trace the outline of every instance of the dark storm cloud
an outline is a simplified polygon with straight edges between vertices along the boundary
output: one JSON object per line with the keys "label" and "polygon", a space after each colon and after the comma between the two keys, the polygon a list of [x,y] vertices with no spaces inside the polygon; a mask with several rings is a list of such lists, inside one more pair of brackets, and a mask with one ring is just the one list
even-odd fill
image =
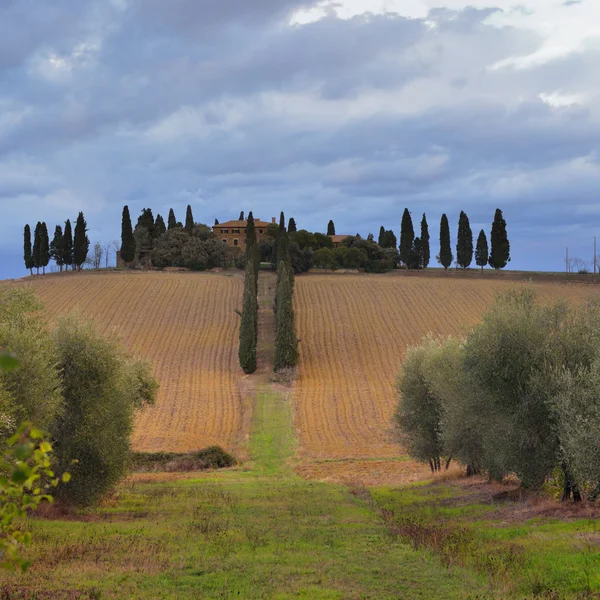
{"label": "dark storm cloud", "polygon": [[[222,219],[246,209],[267,220],[283,208],[305,227],[319,229],[333,216],[341,232],[377,232],[381,224],[396,228],[405,205],[417,216],[427,210],[433,237],[444,210],[453,224],[462,208],[469,212],[474,227],[488,228],[496,206],[504,206],[517,257],[534,243],[543,247],[549,230],[566,237],[589,235],[600,171],[597,161],[600,125],[593,101],[600,84],[594,45],[532,69],[494,68],[499,61],[536,52],[544,40],[530,30],[491,26],[488,21],[501,9],[433,10],[426,19],[367,14],[343,21],[332,14],[314,23],[289,26],[293,12],[314,3],[279,0],[213,2],[145,0],[59,1],[21,0],[0,5],[0,205],[7,216],[0,223],[0,251],[5,262],[19,240],[25,220],[59,222],[85,209],[93,240],[117,238],[122,205],[129,202],[134,214],[146,205],[165,215],[173,205],[181,218],[186,203],[191,203],[202,220]],[[552,100],[555,91],[587,97],[583,105]],[[559,260],[546,248],[539,262]]]}

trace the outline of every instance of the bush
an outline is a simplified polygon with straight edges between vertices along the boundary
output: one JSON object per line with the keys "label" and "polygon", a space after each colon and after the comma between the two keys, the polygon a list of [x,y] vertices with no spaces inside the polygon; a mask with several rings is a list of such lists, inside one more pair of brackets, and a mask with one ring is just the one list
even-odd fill
{"label": "bush", "polygon": [[211,447],[192,453],[170,453],[166,452],[150,453],[132,453],[130,467],[134,471],[142,472],[151,471],[196,471],[210,469],[219,469],[231,467],[237,464],[236,458],[218,446],[211,446]]}
{"label": "bush", "polygon": [[55,449],[59,471],[67,470],[73,460],[79,461],[71,469],[74,477],[71,485],[58,487],[57,497],[77,506],[90,506],[110,490],[126,472],[130,451],[130,440],[135,409],[142,405],[154,401],[157,385],[151,377],[149,368],[138,361],[134,361],[113,342],[96,333],[91,323],[73,315],[60,321],[55,336],[60,361],[59,365],[66,408],[54,427]]}
{"label": "bush", "polygon": [[321,248],[314,253],[314,266],[318,268],[329,269],[337,269],[337,263],[335,259],[334,252],[330,249],[325,247]]}

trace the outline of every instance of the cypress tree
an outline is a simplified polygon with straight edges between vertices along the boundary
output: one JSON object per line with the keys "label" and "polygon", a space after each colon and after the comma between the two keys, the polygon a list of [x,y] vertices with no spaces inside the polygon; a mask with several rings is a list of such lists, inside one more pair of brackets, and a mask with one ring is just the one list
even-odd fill
{"label": "cypress tree", "polygon": [[42,226],[41,222],[37,222],[34,234],[33,253],[32,251],[33,264],[37,271],[38,276],[41,265],[41,230]]}
{"label": "cypress tree", "polygon": [[407,265],[410,259],[410,255],[414,240],[414,230],[410,213],[407,207],[403,214],[401,225],[399,254],[401,262]]}
{"label": "cypress tree", "polygon": [[217,226],[219,225],[219,220],[215,218],[214,225]]}
{"label": "cypress tree", "polygon": [[169,212],[168,219],[168,229],[170,230],[176,227],[177,227],[177,222],[173,208],[171,208]]}
{"label": "cypress tree", "polygon": [[487,239],[484,230],[482,229],[478,237],[475,253],[476,264],[481,267],[482,271],[488,263],[489,257],[489,253]]}
{"label": "cypress tree", "polygon": [[125,263],[130,263],[134,261],[136,249],[136,241],[133,232],[129,209],[128,206],[124,206],[122,218],[122,230],[121,239],[122,243],[120,252],[121,258]]}
{"label": "cypress tree", "polygon": [[428,229],[428,225],[425,214],[424,212],[421,224],[421,263],[423,268],[425,269],[428,267],[430,260],[430,235]]}
{"label": "cypress tree", "polygon": [[274,371],[278,372],[283,369],[296,367],[298,360],[298,355],[297,338],[295,330],[295,319],[293,307],[293,291],[291,278],[294,274],[287,271],[292,268],[283,261],[280,261],[278,268],[278,277],[279,281],[277,293],[277,299],[278,307],[277,314],[276,339],[274,365]]}
{"label": "cypress tree", "polygon": [[378,240],[378,245],[383,248],[385,243],[386,237],[386,231],[383,225],[380,228]]}
{"label": "cypress tree", "polygon": [[503,217],[503,213],[500,209],[496,209],[494,220],[491,232],[491,249],[489,259],[489,265],[495,269],[501,269],[505,267],[510,260],[510,244],[507,236],[506,223]]}
{"label": "cypress tree", "polygon": [[61,272],[63,271],[64,259],[64,238],[62,228],[59,224],[55,228],[54,237],[50,245],[50,256],[55,262],[57,266],[59,266]]}
{"label": "cypress tree", "polygon": [[189,204],[187,207],[186,213],[185,228],[187,231],[191,233],[193,229],[194,225],[194,220],[192,212],[192,208]]}
{"label": "cypress tree", "polygon": [[473,258],[473,236],[468,217],[464,211],[460,211],[457,240],[456,252],[457,250],[457,261],[458,265],[465,269],[469,267]]}
{"label": "cypress tree", "polygon": [[81,271],[82,266],[87,258],[89,250],[90,242],[87,233],[87,224],[82,211],[80,212],[77,219],[75,228],[73,246],[73,261],[78,270]]}
{"label": "cypress tree", "polygon": [[240,221],[244,221],[245,220],[245,216],[244,211],[242,211],[241,210],[240,215],[238,220]]}
{"label": "cypress tree", "polygon": [[294,218],[293,217],[289,219],[288,226],[287,231],[288,229],[288,233],[292,233],[297,231],[297,228],[296,223]]}
{"label": "cypress tree", "polygon": [[163,218],[160,214],[157,214],[156,219],[154,225],[155,234],[157,238],[161,236],[165,233],[167,229]]}
{"label": "cypress tree", "polygon": [[73,266],[73,240],[72,227],[71,223],[69,219],[65,222],[64,235],[64,262],[65,263],[67,270],[69,266]]}
{"label": "cypress tree", "polygon": [[328,224],[327,231],[327,235],[330,236],[336,235],[335,230],[335,226],[333,220],[330,220]]}
{"label": "cypress tree", "polygon": [[27,224],[24,229],[24,260],[26,269],[30,269],[30,274],[33,275],[33,269],[34,265],[32,245],[31,234],[31,227]]}
{"label": "cypress tree", "polygon": [[253,261],[255,277],[258,281],[258,276],[260,268],[260,253],[257,240],[255,222],[252,211],[250,212],[247,219],[246,236],[246,261]]}
{"label": "cypress tree", "polygon": [[241,317],[239,347],[239,358],[240,366],[247,375],[255,372],[257,367],[257,351],[258,325],[258,306],[256,278],[254,264],[254,260],[248,260],[246,264],[243,303],[243,308]]}
{"label": "cypress tree", "polygon": [[40,232],[40,265],[43,270],[43,274],[45,274],[45,269],[48,265],[50,260],[50,244],[48,231],[46,223],[42,221]]}
{"label": "cypress tree", "polygon": [[441,218],[440,229],[440,252],[438,256],[438,262],[447,270],[451,265],[454,258],[451,249],[450,233],[448,220],[446,214],[443,214]]}

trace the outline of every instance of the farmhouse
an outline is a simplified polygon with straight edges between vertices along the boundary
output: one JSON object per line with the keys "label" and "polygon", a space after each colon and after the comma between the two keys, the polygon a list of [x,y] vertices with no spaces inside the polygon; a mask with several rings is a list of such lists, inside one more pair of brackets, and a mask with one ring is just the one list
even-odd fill
{"label": "farmhouse", "polygon": [[[245,248],[247,221],[243,220],[234,220],[213,226],[214,234],[225,243],[232,247],[236,247]],[[265,238],[267,234],[267,228],[271,223],[255,219],[256,236],[258,241]],[[272,217],[272,223],[276,225],[276,218]]]}
{"label": "farmhouse", "polygon": [[334,247],[335,248],[339,247],[346,238],[350,237],[352,236],[346,235],[329,235],[328,237],[332,239]]}

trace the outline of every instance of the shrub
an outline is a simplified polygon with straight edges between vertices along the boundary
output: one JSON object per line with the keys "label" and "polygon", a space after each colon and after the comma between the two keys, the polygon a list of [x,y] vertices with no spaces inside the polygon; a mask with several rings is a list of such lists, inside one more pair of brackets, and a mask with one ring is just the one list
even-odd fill
{"label": "shrub", "polygon": [[314,254],[314,266],[318,268],[329,269],[333,269],[337,268],[337,264],[334,256],[334,252],[328,248],[324,247],[317,250]]}
{"label": "shrub", "polygon": [[170,453],[166,452],[150,453],[133,453],[131,457],[131,469],[135,471],[194,471],[210,469],[218,469],[231,467],[237,464],[236,458],[218,446],[211,446],[211,447],[192,453]]}
{"label": "shrub", "polygon": [[60,320],[55,336],[60,361],[59,365],[66,409],[53,428],[58,469],[65,470],[73,460],[79,461],[72,469],[74,480],[69,486],[59,486],[56,496],[78,506],[90,506],[109,491],[126,472],[130,451],[130,438],[135,410],[144,404],[154,402],[157,384],[151,377],[149,368],[138,361],[134,361],[112,341],[99,335],[90,323],[75,315]]}

